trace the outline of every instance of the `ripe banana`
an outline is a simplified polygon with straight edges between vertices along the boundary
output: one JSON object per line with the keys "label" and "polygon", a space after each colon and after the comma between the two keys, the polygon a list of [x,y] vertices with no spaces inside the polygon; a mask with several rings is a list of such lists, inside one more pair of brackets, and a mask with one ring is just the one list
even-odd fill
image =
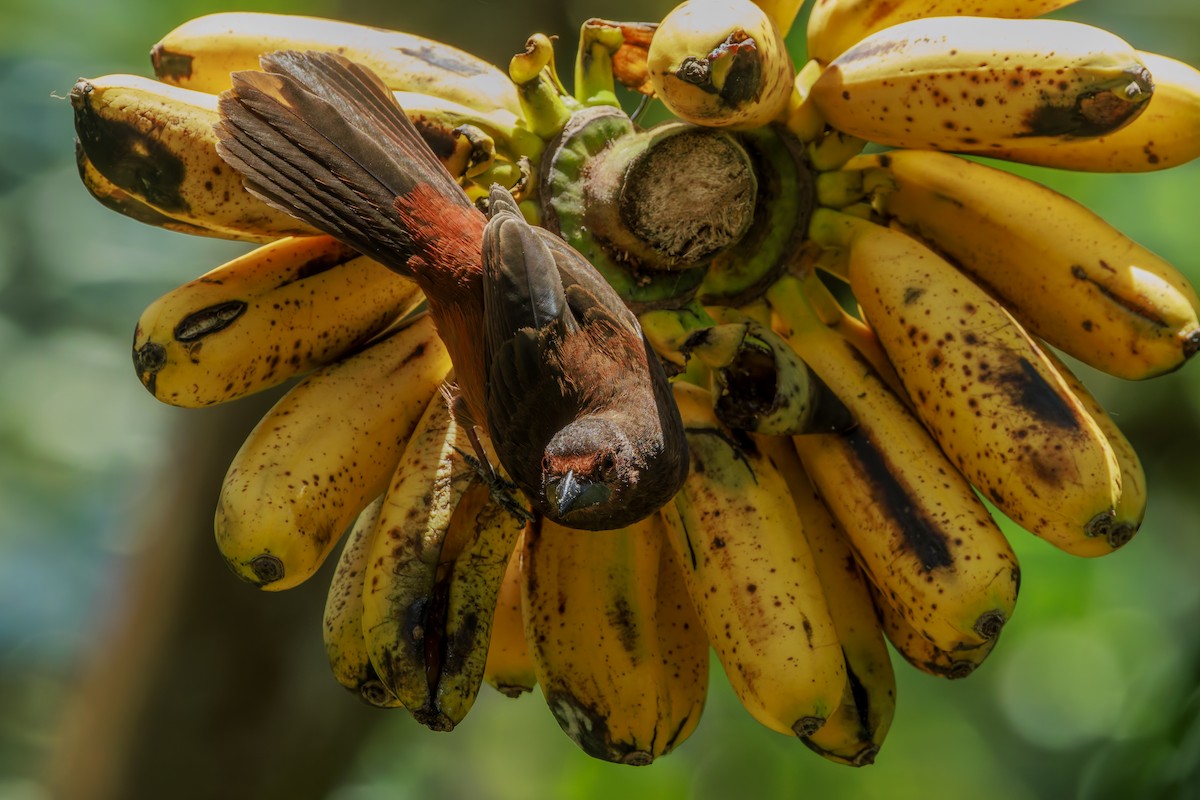
{"label": "ripe banana", "polygon": [[1109,545],[1115,549],[1127,543],[1139,529],[1145,514],[1147,495],[1146,479],[1140,458],[1130,442],[1107,411],[1063,361],[1050,348],[1043,348],[1045,353],[1076,397],[1091,416],[1109,444],[1119,465],[1121,476],[1121,493],[1115,508],[1115,522],[1107,534]]}
{"label": "ripe banana", "polygon": [[1145,111],[1128,125],[1116,131],[1096,138],[1051,142],[1041,146],[1013,148],[964,149],[963,151],[1029,164],[1062,169],[1098,172],[1142,172],[1166,169],[1187,163],[1200,155],[1200,70],[1184,62],[1149,52],[1139,51],[1139,56],[1154,78],[1154,94]]}
{"label": "ripe banana", "polygon": [[815,0],[808,18],[806,35],[808,56],[826,65],[848,49],[870,35],[899,23],[926,17],[963,16],[1012,18],[1033,18],[1071,4],[1077,0],[951,0],[924,0],[920,2],[898,2],[894,0]]}
{"label": "ripe banana", "polygon": [[814,240],[841,252],[854,293],[898,373],[918,416],[960,471],[1006,515],[1031,532],[1073,554],[1096,556],[1112,551],[1107,536],[1115,523],[1115,507],[1121,491],[1119,466],[1107,440],[1038,345],[993,297],[945,260],[905,233],[823,208],[814,215],[809,227]]}
{"label": "ripe banana", "polygon": [[[667,689],[672,721],[677,727],[669,733],[673,747],[685,741],[697,727],[705,704],[709,683],[710,645],[702,623],[691,600],[680,564],[663,544],[664,549],[660,556],[657,589],[657,632],[661,665]],[[665,528],[660,528],[660,536],[666,536]]]}
{"label": "ripe banana", "polygon": [[326,653],[335,679],[370,704],[380,707],[395,707],[401,705],[391,691],[384,686],[369,659],[362,624],[363,594],[365,569],[382,503],[382,495],[359,514],[343,547],[329,590],[323,616],[323,636]]}
{"label": "ripe banana", "polygon": [[259,68],[260,55],[279,50],[308,50],[335,51],[370,68],[393,90],[435,95],[481,111],[504,109],[519,116],[520,106],[513,85],[501,70],[469,53],[443,43],[402,32],[313,17],[265,13],[227,12],[193,18],[173,30],[151,48],[151,59],[158,79],[205,92],[218,93],[231,87],[230,72]]}
{"label": "ripe banana", "polygon": [[847,684],[840,705],[820,729],[802,741],[811,749],[829,760],[853,766],[863,766],[874,762],[893,719],[896,699],[896,682],[886,642],[874,609],[866,580],[857,564],[849,543],[815,490],[801,463],[790,438],[755,436],[754,441],[785,478],[802,523],[802,531],[812,550],[818,574],[831,612],[846,666]]}
{"label": "ripe banana", "polygon": [[[246,191],[240,175],[217,155],[214,125],[218,121],[217,96],[131,75],[112,75],[78,82],[71,92],[77,134],[85,155],[108,181],[158,213],[226,238],[264,243],[288,235],[314,235],[319,232]],[[396,91],[395,97],[439,159],[456,178],[477,174],[491,167],[496,151],[514,161],[524,155],[535,156],[543,145],[507,111],[481,112],[435,96]]]}
{"label": "ripe banana", "polygon": [[332,361],[370,339],[423,300],[415,283],[325,236],[285,238],[260,247],[168,292],[150,305],[140,316],[134,335],[133,358],[139,379],[157,399],[178,406],[195,407],[224,402],[273,386],[293,376]]}
{"label": "ripe banana", "polygon": [[678,734],[694,722],[695,708],[674,709],[668,681],[676,679],[665,663],[659,638],[657,589],[664,534],[656,514],[629,528],[597,533],[564,528],[544,518],[530,526],[524,537],[522,598],[526,632],[538,679],[547,703],[565,733],[589,755],[612,762],[645,766],[680,743]]}
{"label": "ripe banana", "polygon": [[902,23],[872,34],[834,59],[811,88],[811,97],[829,124],[847,134],[887,146],[950,150],[1041,145],[1051,141],[1106,135],[1132,121],[1145,107],[1154,87],[1149,73],[1133,48],[1112,33],[1079,23],[1045,19],[1015,20],[973,17],[931,17]]}
{"label": "ripe banana", "polygon": [[81,142],[76,139],[76,162],[80,178],[88,192],[106,208],[146,224],[181,233],[220,238],[232,238],[227,233],[188,222],[181,221],[161,212],[120,188],[103,176],[87,156]]}
{"label": "ripe banana", "polygon": [[423,611],[425,620],[439,624],[438,641],[427,628],[422,634],[426,643],[437,642],[437,651],[426,647],[426,676],[431,682],[436,681],[435,706],[453,725],[463,720],[473,704],[483,680],[490,645],[494,614],[507,565],[526,524],[526,517],[513,511],[508,500],[502,502],[483,481],[478,481],[469,486],[451,521],[436,573],[436,583]]}
{"label": "ripe banana", "polygon": [[687,434],[692,467],[682,490],[660,511],[670,533],[671,551],[681,568],[690,597],[738,699],[756,720],[773,730],[803,738],[814,734],[839,707],[846,687],[845,663],[811,550],[801,532],[801,522],[785,481],[774,464],[748,440],[738,440],[717,422],[707,390],[677,381],[673,386]]}
{"label": "ripe banana", "polygon": [[993,638],[973,647],[962,648],[951,651],[943,650],[920,633],[882,597],[879,591],[872,587],[872,596],[879,621],[888,639],[899,654],[912,666],[929,675],[951,679],[962,679],[973,673],[994,649],[998,639]]}
{"label": "ripe banana", "polygon": [[293,388],[263,417],[244,442],[225,476],[216,513],[215,531],[218,548],[231,567],[241,578],[268,590],[292,588],[313,574],[360,511],[385,489],[410,435],[450,368],[449,358],[430,318],[423,317],[349,358],[315,371]]}
{"label": "ripe banana", "polygon": [[979,498],[926,431],[849,341],[827,327],[810,304],[801,280],[790,275],[777,282],[766,294],[775,316],[775,327],[852,413],[858,425],[846,432],[802,435],[793,440],[809,477],[853,546],[864,573],[911,625],[944,650],[970,649],[997,637],[1014,610],[1019,580],[1018,564],[1009,544]]}
{"label": "ripe banana", "polygon": [[685,0],[668,13],[655,31],[647,55],[647,70],[656,95],[675,116],[699,125],[740,129],[757,128],[785,116],[795,74],[783,37],[769,15],[750,0]]}
{"label": "ripe banana", "polygon": [[77,82],[70,92],[77,135],[87,157],[110,182],[158,212],[198,227],[221,231],[230,238],[262,243],[288,235],[312,235],[318,232],[244,191],[240,175],[217,156],[214,126],[218,118],[217,96],[176,87],[134,75],[110,75]]}
{"label": "ripe banana", "polygon": [[451,561],[464,543],[447,539],[461,503],[466,514],[477,512],[483,503],[462,503],[469,486],[480,478],[463,456],[470,443],[440,395],[429,402],[405,447],[386,492],[366,568],[362,620],[369,655],[381,679],[418,722],[434,730],[449,731],[462,719],[450,716],[453,709],[442,708],[440,684],[447,650],[446,631],[447,595],[443,562]]}
{"label": "ripe banana", "polygon": [[926,151],[896,151],[884,154],[863,156],[847,164],[847,170],[866,170],[864,181],[876,209],[962,268],[1003,302],[1004,306],[1033,333],[1072,356],[1100,370],[1127,379],[1148,378],[1177,368],[1200,349],[1200,299],[1182,272],[1116,230],[1085,207],[1031,180],[958,157]]}
{"label": "ripe banana", "polygon": [[507,565],[497,597],[492,626],[491,639],[487,655],[483,677],[485,681],[502,694],[511,697],[518,697],[531,691],[536,684],[535,668],[525,637],[521,597],[521,556],[523,549],[523,533],[517,539]]}

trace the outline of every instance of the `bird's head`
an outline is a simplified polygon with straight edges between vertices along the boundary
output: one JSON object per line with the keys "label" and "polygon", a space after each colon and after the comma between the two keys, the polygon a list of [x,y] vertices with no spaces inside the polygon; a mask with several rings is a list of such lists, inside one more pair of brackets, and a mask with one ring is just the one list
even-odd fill
{"label": "bird's head", "polygon": [[561,428],[546,446],[542,464],[543,505],[547,516],[568,527],[596,530],[621,528],[640,520],[658,508],[638,501],[638,487],[647,463],[618,425],[602,417],[582,417]]}

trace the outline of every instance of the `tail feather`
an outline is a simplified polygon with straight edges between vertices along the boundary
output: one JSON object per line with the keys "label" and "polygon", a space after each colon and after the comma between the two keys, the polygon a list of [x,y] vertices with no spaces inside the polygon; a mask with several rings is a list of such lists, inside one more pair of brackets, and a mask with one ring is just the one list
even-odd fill
{"label": "tail feather", "polygon": [[421,246],[408,231],[394,205],[419,187],[429,187],[451,201],[470,208],[470,201],[424,141],[384,84],[370,71],[334,53],[284,51],[262,57],[263,70],[233,73],[233,88],[220,96],[219,153],[244,176],[247,188],[270,203],[393,268],[406,272],[405,263]]}

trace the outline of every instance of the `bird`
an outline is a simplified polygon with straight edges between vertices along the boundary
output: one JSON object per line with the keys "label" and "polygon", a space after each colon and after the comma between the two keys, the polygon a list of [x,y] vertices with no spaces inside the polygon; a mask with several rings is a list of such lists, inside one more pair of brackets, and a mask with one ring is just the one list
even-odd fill
{"label": "bird", "polygon": [[[468,432],[482,431],[491,440],[497,460],[537,512],[567,527],[588,530],[620,529],[648,517],[673,498],[686,478],[689,460],[684,429],[665,373],[632,311],[585,257],[556,235],[527,221],[507,188],[491,186],[486,216],[470,199],[429,148],[384,83],[369,68],[331,52],[281,51],[262,56],[259,69],[232,73],[232,86],[219,97],[218,153],[241,176],[248,191],[418,283],[452,362],[455,384],[449,392],[453,415]],[[487,463],[483,450],[474,438],[476,453]]]}

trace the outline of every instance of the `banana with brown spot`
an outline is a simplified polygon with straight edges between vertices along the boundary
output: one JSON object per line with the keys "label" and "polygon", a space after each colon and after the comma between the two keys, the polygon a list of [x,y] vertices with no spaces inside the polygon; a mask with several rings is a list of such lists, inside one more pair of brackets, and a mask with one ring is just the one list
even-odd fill
{"label": "banana with brown spot", "polygon": [[526,634],[539,683],[549,707],[565,733],[588,755],[616,763],[647,765],[682,742],[681,733],[695,726],[691,709],[674,709],[659,636],[657,588],[664,533],[656,515],[624,529],[598,532],[571,530],[540,517],[524,534],[522,599]]}
{"label": "banana with brown spot", "polygon": [[847,431],[797,436],[793,440],[809,477],[850,541],[869,580],[916,629],[947,651],[973,648],[998,636],[1015,607],[1019,578],[1016,556],[981,500],[919,422],[848,339],[829,328],[814,309],[800,280],[789,275],[776,283],[766,294],[775,316],[774,326],[849,409],[857,424]]}
{"label": "banana with brown spot", "polygon": [[1035,146],[1048,142],[1106,135],[1129,123],[1144,110],[1154,88],[1150,73],[1129,44],[1109,32],[1080,23],[1045,19],[1004,19],[973,17],[931,17],[901,23],[872,34],[834,59],[811,87],[811,97],[829,124],[842,132],[875,143],[897,147],[948,150]]}
{"label": "banana with brown spot", "polygon": [[139,222],[172,231],[192,235],[228,239],[238,239],[240,234],[176,219],[154,208],[108,180],[87,157],[81,142],[76,139],[76,160],[79,176],[90,195],[105,207]]}
{"label": "banana with brown spot", "polygon": [[456,725],[463,720],[475,701],[484,678],[498,601],[507,567],[526,526],[529,509],[514,498],[503,498],[483,481],[471,483],[452,518],[435,576],[436,581],[424,614],[426,620],[440,625],[440,640],[436,649],[428,646],[432,639],[430,630],[424,630],[427,680],[433,685],[434,705],[449,722]]}
{"label": "banana with brown spot", "polygon": [[[697,727],[705,705],[709,684],[710,644],[702,623],[689,594],[680,563],[665,549],[660,557],[657,590],[657,629],[661,667],[664,673],[673,723],[677,725],[672,734],[676,746],[687,739]],[[660,535],[667,535],[664,528]]]}
{"label": "banana with brown spot", "polygon": [[911,666],[929,675],[950,679],[963,679],[972,674],[995,648],[998,639],[994,638],[972,647],[965,647],[951,651],[942,649],[919,632],[881,596],[879,591],[871,587],[876,610],[884,632],[894,648]]}
{"label": "banana with brown spot", "polygon": [[200,91],[218,93],[231,87],[231,71],[259,69],[259,56],[279,50],[311,50],[336,52],[375,71],[390,89],[438,96],[481,111],[504,109],[517,116],[521,111],[515,88],[505,73],[482,59],[447,44],[407,33],[317,17],[251,12],[221,12],[194,18],[175,28],[151,48],[151,60],[158,79]]}
{"label": "banana with brown spot", "polygon": [[1068,386],[1091,416],[1111,447],[1121,470],[1121,493],[1116,505],[1113,524],[1107,534],[1110,546],[1117,548],[1127,543],[1139,530],[1145,514],[1147,498],[1147,481],[1141,461],[1131,442],[1120,429],[1113,418],[1068,366],[1049,348],[1042,348]]}
{"label": "banana with brown spot", "polygon": [[672,554],[681,568],[688,591],[710,641],[740,702],[758,722],[778,732],[803,738],[814,734],[841,704],[847,681],[843,655],[810,547],[801,532],[802,523],[780,470],[748,439],[740,438],[716,421],[709,392],[691,384],[676,382],[673,387],[688,439],[691,468],[682,490],[660,512],[667,525]]}
{"label": "banana with brown spot", "polygon": [[1121,471],[1108,441],[1039,346],[995,298],[940,256],[903,232],[823,208],[809,223],[812,239],[840,253],[857,300],[897,371],[916,412],[945,453],[987,498],[1016,523],[1065,551],[1082,556],[1098,556],[1112,551],[1108,536],[1115,522],[1115,507],[1121,492]]}
{"label": "banana with brown spot", "polygon": [[415,283],[326,236],[284,238],[258,248],[168,292],[148,306],[139,319],[134,335],[133,360],[139,379],[156,398],[169,404],[194,408],[229,401],[278,384],[294,376],[333,361],[372,338],[423,300]]}
{"label": "banana with brown spot", "polygon": [[[162,215],[210,232],[206,235],[264,243],[289,235],[315,235],[319,232],[245,190],[241,175],[219,158],[214,126],[218,121],[217,96],[131,75],[111,75],[77,82],[71,91],[77,136],[85,156],[103,177],[133,198]],[[516,160],[521,155],[536,155],[542,145],[507,112],[486,114],[437,97],[400,91],[394,95],[425,140],[456,179],[488,169],[497,150]],[[154,223],[139,212],[133,218]]]}
{"label": "banana with brown spot", "polygon": [[755,442],[785,478],[802,522],[802,531],[812,550],[818,574],[831,612],[846,665],[847,683],[840,705],[820,729],[801,741],[813,751],[832,761],[852,766],[869,765],[875,761],[894,717],[896,698],[896,682],[886,642],[874,609],[866,580],[857,564],[853,550],[806,474],[790,437],[756,437]]}
{"label": "banana with brown spot", "polygon": [[1083,205],[1027,178],[952,155],[925,151],[895,151],[885,154],[860,156],[846,165],[848,171],[863,171],[864,191],[886,220],[896,222],[984,285],[1030,331],[1070,355],[1104,372],[1128,379],[1148,378],[1176,369],[1200,349],[1200,300],[1187,278],[1177,268],[1121,233]]}
{"label": "banana with brown spot", "polygon": [[438,687],[445,649],[446,588],[443,563],[452,561],[465,542],[448,536],[452,529],[462,535],[468,531],[467,525],[452,526],[452,519],[461,512],[471,518],[484,507],[477,495],[466,497],[469,486],[480,478],[463,455],[472,446],[441,395],[428,403],[404,449],[385,492],[377,530],[366,564],[363,600],[363,628],[370,659],[381,679],[419,723],[436,730],[450,731],[458,721],[439,706]]}
{"label": "banana with brown spot", "polygon": [[251,195],[243,188],[241,176],[221,160],[216,152],[216,135],[212,126],[218,121],[217,95],[180,88],[139,76],[117,74],[77,82],[70,92],[77,136],[89,160],[111,183],[163,214],[199,227],[219,230],[246,241],[264,242],[290,235],[312,235],[319,232]]}
{"label": "banana with brown spot", "polygon": [[218,548],[236,575],[267,590],[283,590],[300,584],[315,572],[359,513],[386,488],[405,445],[450,368],[450,360],[430,318],[422,317],[351,357],[314,371],[279,400],[246,438],[224,478],[216,512],[215,531]]}
{"label": "banana with brown spot", "polygon": [[382,502],[381,496],[365,508],[359,515],[345,541],[330,585],[323,616],[323,642],[332,673],[338,682],[370,704],[379,707],[396,707],[401,705],[389,689],[383,684],[370,661],[362,626],[363,593],[366,561],[369,554]]}
{"label": "banana with brown spot", "polygon": [[1153,76],[1154,93],[1146,110],[1128,125],[1114,132],[1094,138],[1065,141],[1053,141],[1037,147],[969,149],[963,151],[1034,165],[1078,171],[1127,173],[1153,171],[1171,168],[1200,158],[1200,70],[1180,60],[1140,50],[1138,54]]}
{"label": "banana with brown spot", "polygon": [[922,0],[915,2],[900,0],[815,0],[809,14],[806,33],[809,57],[826,64],[869,35],[902,22],[927,17],[962,16],[1012,18],[1033,18],[1073,3],[1077,0]]}
{"label": "banana with brown spot", "polygon": [[782,35],[767,13],[749,0],[685,0],[666,15],[653,34],[647,57],[647,70],[656,95],[675,116],[698,125],[736,129],[756,128],[784,118],[793,89],[794,70]]}

